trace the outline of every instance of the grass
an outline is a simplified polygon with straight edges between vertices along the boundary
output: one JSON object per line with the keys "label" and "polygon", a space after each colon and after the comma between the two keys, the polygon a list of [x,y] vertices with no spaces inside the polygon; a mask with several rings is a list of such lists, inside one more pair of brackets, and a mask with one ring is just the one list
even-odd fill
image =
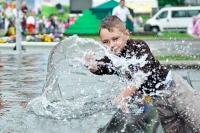
{"label": "grass", "polygon": [[65,13],[64,14],[60,14],[58,13],[58,9],[54,6],[49,6],[43,5],[42,8],[42,14],[46,16],[48,19],[51,13],[52,14],[53,13],[54,15],[55,13],[59,21],[60,20],[66,21],[67,17],[68,19],[69,13],[69,6],[67,5],[63,5],[61,6],[65,9]]}
{"label": "grass", "polygon": [[174,32],[162,32],[162,34],[163,35],[159,36],[155,34],[145,35],[147,36],[143,35],[138,35],[140,34],[136,35],[138,34],[131,36],[131,38],[136,39],[186,39],[193,38],[191,36],[186,33]]}
{"label": "grass", "polygon": [[[189,39],[193,38],[186,33],[174,32],[163,32],[162,34],[164,35],[160,36],[159,36],[154,33],[143,33],[145,34],[140,33],[132,35],[131,36],[132,39]],[[77,35],[82,38],[86,38],[99,39],[99,36],[97,35]],[[70,36],[69,34],[68,36]]]}
{"label": "grass", "polygon": [[158,60],[177,60],[175,61],[180,60],[178,61],[185,60],[200,60],[200,55],[167,55],[165,56],[156,56],[154,57]]}

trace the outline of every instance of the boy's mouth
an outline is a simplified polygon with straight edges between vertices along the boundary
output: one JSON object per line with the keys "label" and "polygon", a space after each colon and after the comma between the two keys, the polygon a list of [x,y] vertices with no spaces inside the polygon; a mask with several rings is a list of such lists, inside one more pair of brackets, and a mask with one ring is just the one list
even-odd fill
{"label": "boy's mouth", "polygon": [[118,48],[113,48],[112,51],[114,54],[117,54],[119,50]]}

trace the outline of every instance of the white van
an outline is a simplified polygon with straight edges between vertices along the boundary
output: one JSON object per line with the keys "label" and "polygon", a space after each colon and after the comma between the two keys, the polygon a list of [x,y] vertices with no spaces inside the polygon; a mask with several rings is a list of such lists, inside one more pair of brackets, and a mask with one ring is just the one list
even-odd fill
{"label": "white van", "polygon": [[200,11],[200,6],[193,6],[189,7],[167,7],[163,8],[156,13],[153,17],[146,21],[144,28],[144,31],[151,31],[155,32],[162,31],[187,31],[187,28],[189,24],[190,24],[192,20],[192,16],[196,16],[198,15],[198,11]]}

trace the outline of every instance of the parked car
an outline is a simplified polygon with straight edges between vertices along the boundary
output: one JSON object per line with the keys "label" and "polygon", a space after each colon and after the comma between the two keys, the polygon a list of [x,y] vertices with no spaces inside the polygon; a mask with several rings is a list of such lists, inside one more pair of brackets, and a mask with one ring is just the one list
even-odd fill
{"label": "parked car", "polygon": [[187,28],[189,24],[192,20],[192,16],[194,16],[198,15],[198,11],[200,10],[200,6],[189,6],[187,7],[167,7],[163,8],[156,13],[153,17],[146,21],[144,28],[144,31],[150,31],[154,32],[163,31],[183,31],[183,32],[187,31]]}

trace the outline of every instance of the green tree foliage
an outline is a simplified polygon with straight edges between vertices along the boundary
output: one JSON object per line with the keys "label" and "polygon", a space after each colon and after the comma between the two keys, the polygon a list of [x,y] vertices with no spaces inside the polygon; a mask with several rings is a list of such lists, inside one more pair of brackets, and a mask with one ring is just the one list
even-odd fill
{"label": "green tree foliage", "polygon": [[170,5],[175,6],[184,5],[185,4],[185,0],[158,0],[158,3],[160,7],[162,7],[169,4]]}

